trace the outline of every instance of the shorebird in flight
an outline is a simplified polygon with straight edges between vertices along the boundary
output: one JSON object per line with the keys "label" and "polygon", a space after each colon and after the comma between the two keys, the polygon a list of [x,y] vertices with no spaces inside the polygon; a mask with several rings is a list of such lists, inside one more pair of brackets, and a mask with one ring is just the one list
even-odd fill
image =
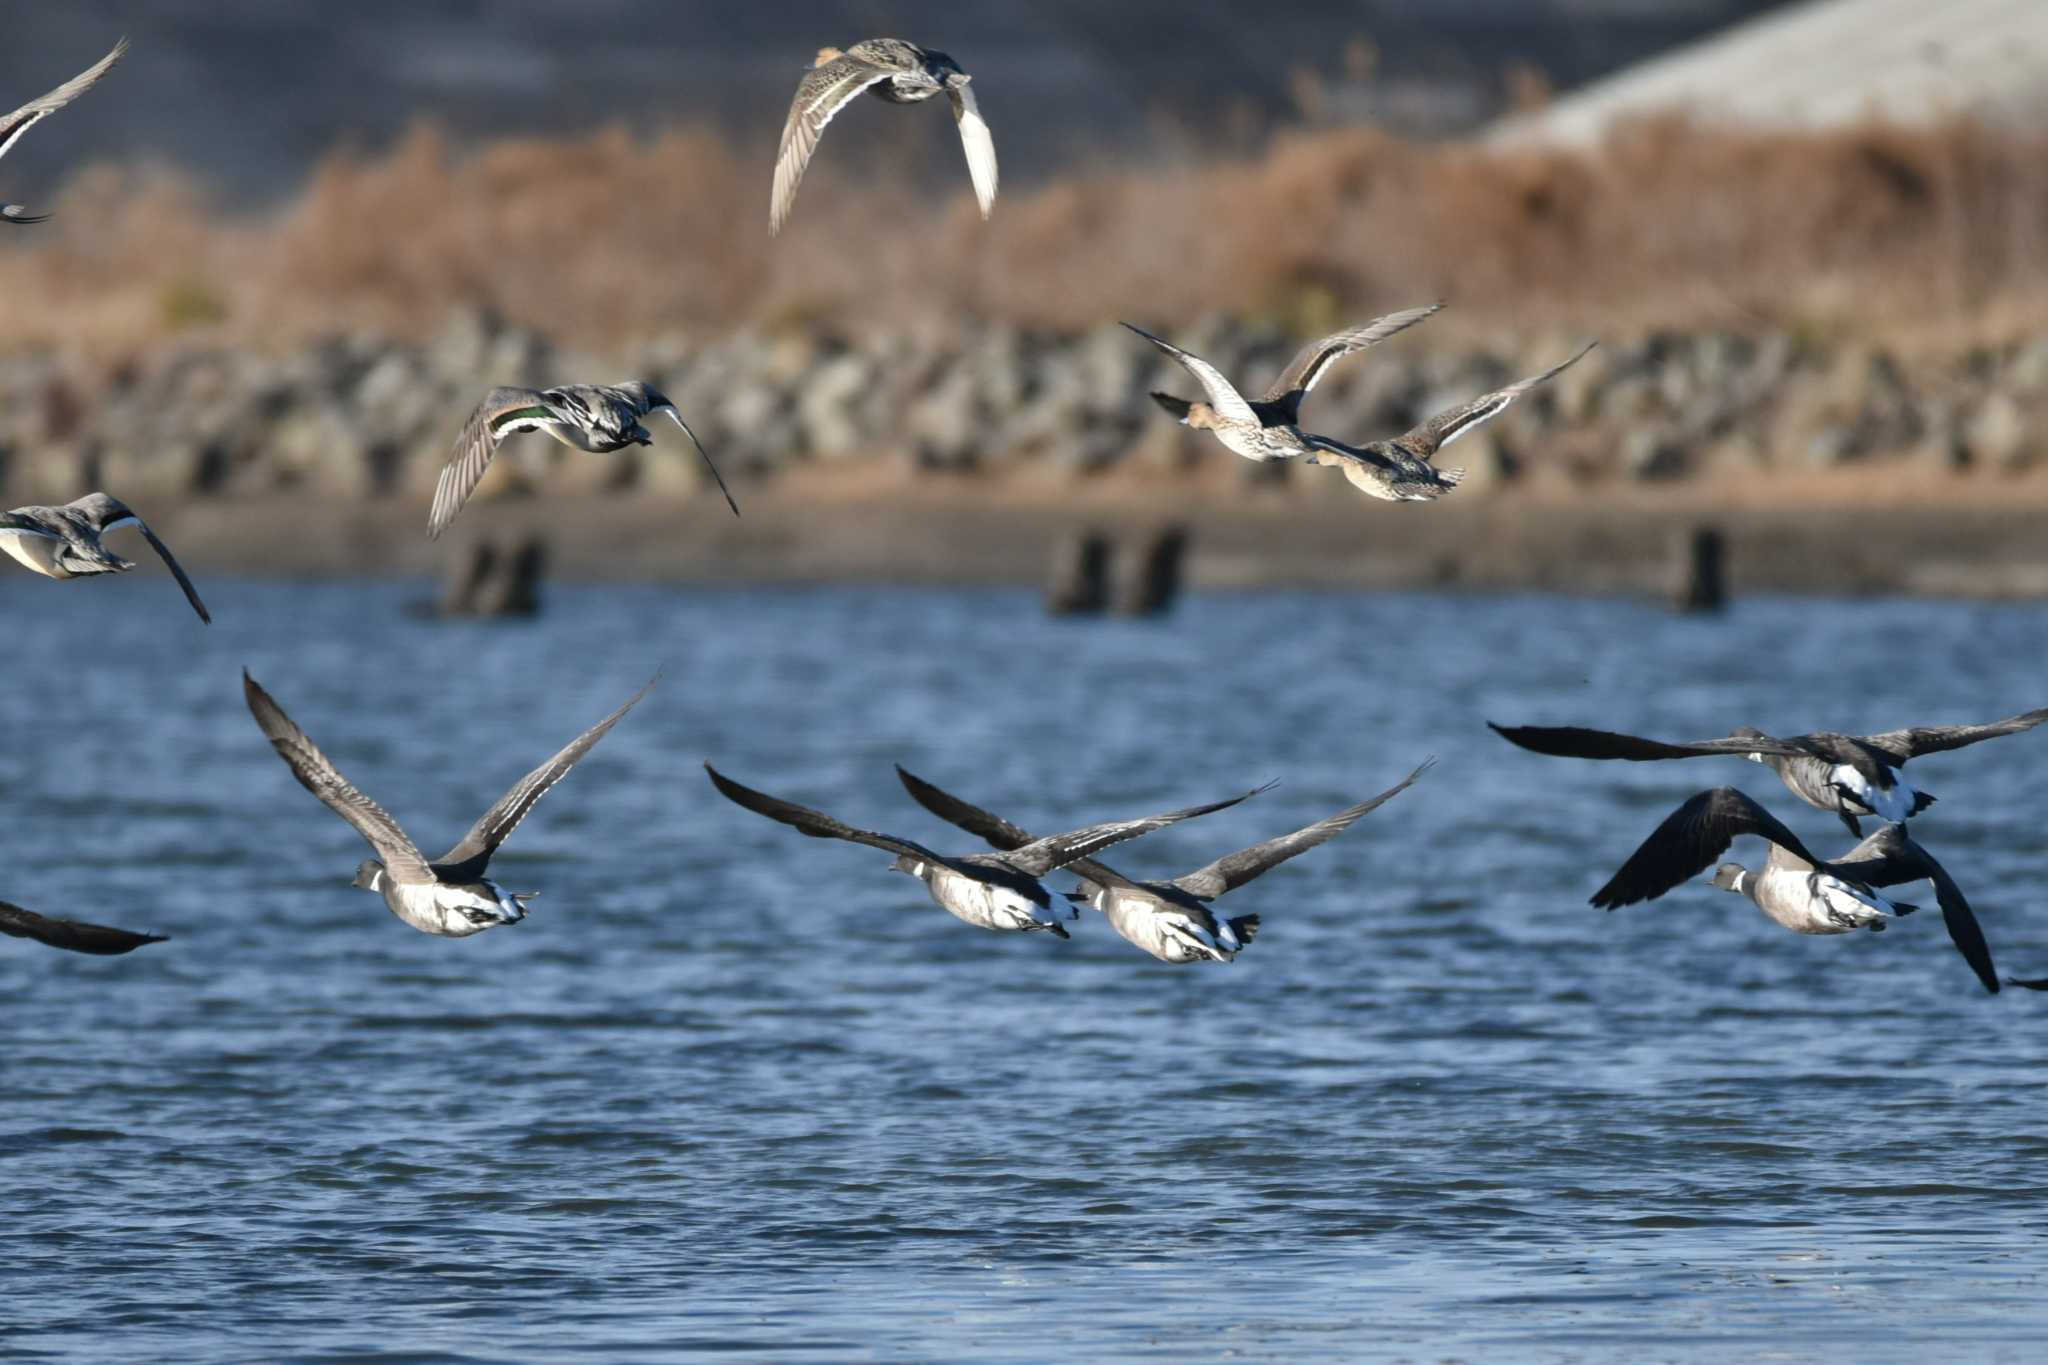
{"label": "shorebird in flight", "polygon": [[740,806],[817,838],[835,838],[896,854],[892,869],[918,878],[934,902],[964,922],[989,930],[1020,932],[1047,931],[1062,939],[1070,937],[1062,921],[1077,918],[1078,912],[1068,905],[1057,909],[1041,878],[1105,848],[1174,823],[1230,807],[1265,788],[1227,800],[1133,820],[1107,822],[1024,843],[1003,853],[946,857],[898,836],[854,828],[812,809],[750,789],[724,776],[706,763],[705,768],[717,790]]}
{"label": "shorebird in flight", "polygon": [[424,933],[448,937],[466,937],[498,925],[516,923],[526,916],[525,902],[539,893],[508,893],[485,875],[492,856],[533,807],[654,686],[651,681],[628,701],[515,784],[448,853],[430,862],[389,813],[351,784],[245,669],[244,697],[258,724],[298,781],[356,830],[377,856],[360,864],[350,885],[379,893],[396,917]]}
{"label": "shorebird in flight", "polygon": [[[1890,921],[1918,908],[1877,894],[1877,889],[1926,879],[1934,887],[1950,939],[1989,993],[2002,987],[1987,943],[1969,904],[1947,871],[1898,824],[1890,824],[1835,861],[1820,860],[1785,826],[1744,792],[1725,787],[1697,793],[1665,819],[1590,902],[1607,909],[1657,898],[1711,865],[1740,836],[1755,835],[1772,846],[1761,872],[1730,862],[1718,866],[1712,883],[1719,889],[1747,896],[1771,921],[1800,934],[1825,935],[1884,929]],[[2034,990],[2048,989],[2048,980],[2007,980],[2002,983]]]}
{"label": "shorebird in flight", "polygon": [[[1334,363],[1364,350],[1424,320],[1443,308],[1442,302],[1428,306],[1392,313],[1306,344],[1259,399],[1249,400],[1246,404],[1264,426],[1291,426],[1298,423],[1300,404]],[[1158,390],[1150,394],[1155,403],[1185,425],[1206,429],[1214,425],[1215,402],[1190,401]],[[1144,332],[1139,332],[1189,369],[1208,391],[1211,382],[1189,363],[1198,359]],[[1230,396],[1240,397],[1225,381]]]}
{"label": "shorebird in flight", "polygon": [[135,932],[71,920],[50,918],[8,903],[0,902],[0,934],[33,940],[55,948],[79,953],[108,956],[124,954],[147,944],[165,941],[164,936]]}
{"label": "shorebird in flight", "polygon": [[862,41],[843,51],[829,47],[822,49],[800,83],[783,132],[774,175],[770,221],[771,235],[778,234],[788,217],[799,183],[828,123],[863,90],[893,104],[918,103],[944,92],[950,99],[982,217],[988,219],[999,186],[996,156],[990,129],[981,116],[970,86],[971,79],[949,55],[897,39],[884,38]]}
{"label": "shorebird in flight", "polygon": [[170,550],[136,514],[113,497],[97,491],[60,506],[25,506],[0,514],[0,549],[33,571],[59,580],[129,571],[136,565],[102,546],[102,536],[110,531],[131,526],[137,529],[166,564],[201,620],[210,624],[210,614]]}
{"label": "shorebird in flight", "polygon": [[[123,37],[105,57],[84,72],[37,99],[17,109],[0,121],[0,158],[4,156],[31,126],[74,101],[106,75],[127,51],[128,41]],[[49,214],[29,215],[24,206],[16,204],[0,204],[0,221],[26,224],[45,221]]]}
{"label": "shorebird in flight", "polygon": [[507,386],[493,388],[468,419],[456,441],[454,455],[439,477],[430,513],[429,538],[437,538],[457,514],[487,470],[503,437],[520,432],[541,430],[567,446],[594,453],[610,453],[633,445],[651,445],[652,435],[639,420],[652,413],[666,413],[687,434],[698,451],[736,517],[739,510],[710,457],[673,403],[645,381],[631,381],[615,385],[570,385],[542,390]]}
{"label": "shorebird in flight", "polygon": [[[1322,844],[1414,783],[1432,765],[1430,760],[1388,790],[1304,828],[1228,855],[1177,879],[1163,882],[1133,880],[1090,858],[1077,859],[1066,867],[1081,879],[1076,890],[1066,894],[1070,903],[1094,905],[1118,934],[1153,957],[1169,963],[1229,962],[1252,941],[1261,923],[1258,914],[1225,919],[1215,915],[1207,903],[1251,881],[1285,861]],[[998,850],[1013,851],[1033,843],[1032,835],[1008,821],[949,794],[897,766],[898,776],[912,797],[932,813],[987,841]]]}
{"label": "shorebird in flight", "polygon": [[1313,449],[1304,462],[1311,465],[1340,467],[1347,481],[1374,498],[1391,501],[1432,501],[1453,489],[1466,475],[1460,467],[1438,468],[1431,460],[1443,448],[1506,409],[1518,396],[1544,383],[1582,359],[1598,343],[1591,343],[1561,364],[1433,416],[1402,436],[1357,447],[1325,436],[1309,434],[1306,438]]}
{"label": "shorebird in flight", "polygon": [[1837,814],[1852,835],[1862,837],[1858,816],[1875,816],[1888,822],[1903,822],[1927,808],[1936,798],[1913,787],[1901,769],[1912,758],[2029,730],[2048,720],[2047,707],[1986,724],[1908,728],[1864,736],[1819,732],[1780,739],[1743,725],[1724,738],[1668,743],[1613,732],[1575,727],[1503,727],[1489,722],[1490,728],[1515,745],[1541,754],[1599,760],[1649,761],[1702,756],[1742,757],[1771,767],[1787,788],[1809,805]]}

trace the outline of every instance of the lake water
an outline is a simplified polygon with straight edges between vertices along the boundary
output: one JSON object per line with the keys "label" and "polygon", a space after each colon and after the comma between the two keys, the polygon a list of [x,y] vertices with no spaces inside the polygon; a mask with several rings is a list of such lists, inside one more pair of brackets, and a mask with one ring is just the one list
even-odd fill
{"label": "lake water", "polygon": [[[1823,851],[1847,847],[1839,828],[1747,763],[1575,764],[1510,749],[1482,721],[1602,724],[1676,739],[1750,722],[1783,733],[1995,718],[2048,701],[2042,606],[1748,599],[1723,619],[1677,619],[1650,605],[1531,596],[1196,594],[1165,622],[1048,621],[1025,591],[560,587],[535,623],[442,625],[407,618],[408,585],[201,582],[219,624],[202,630],[154,567],[105,583],[0,579],[19,654],[0,705],[10,901],[176,937],[125,958],[86,959],[0,938],[8,1028],[0,1079],[0,1358],[454,1361],[951,1358],[1598,1359],[2034,1359],[2048,1327],[2048,998],[1982,994],[1931,910],[1880,935],[1801,939],[1702,882],[1610,916],[1585,899],[1680,798],[1720,782],[1744,784]],[[1234,965],[1173,969],[1138,954],[1090,913],[1071,942],[979,932],[944,915],[872,850],[804,838],[719,799],[699,763],[862,824],[968,852],[897,787],[892,761],[1040,830],[1208,800],[1278,778],[1266,796],[1119,848],[1114,866],[1167,877],[1365,798],[1435,754],[1436,770],[1346,834],[1228,897],[1265,926]],[[493,871],[540,896],[529,921],[459,942],[416,934],[347,882],[364,847],[285,772],[241,704],[245,662],[350,775],[438,854],[515,778],[666,665],[661,685],[514,835]],[[2046,731],[1917,761],[1913,775],[1942,801],[1914,827],[1969,891],[2006,972],[2048,976]]]}

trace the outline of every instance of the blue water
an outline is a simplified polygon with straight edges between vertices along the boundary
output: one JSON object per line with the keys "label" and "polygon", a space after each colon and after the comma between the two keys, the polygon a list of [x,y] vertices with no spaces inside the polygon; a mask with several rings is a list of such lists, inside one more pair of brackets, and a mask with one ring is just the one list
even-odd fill
{"label": "blue water", "polygon": [[[175,937],[125,958],[89,959],[0,938],[0,1358],[445,1361],[754,1358],[1781,1359],[2033,1359],[2047,1329],[2048,999],[1984,995],[1928,913],[1878,935],[1801,939],[1702,882],[1609,916],[1584,901],[1678,799],[1717,782],[1745,785],[1823,851],[1847,847],[1839,828],[1742,762],[1578,765],[1509,749],[1482,722],[1594,723],[1683,738],[1749,721],[1779,732],[1989,719],[2043,703],[2043,607],[1752,598],[1721,620],[1676,619],[1649,605],[1532,596],[1199,594],[1163,623],[1047,621],[1021,591],[560,588],[532,624],[429,624],[402,613],[416,585],[201,582],[219,624],[203,630],[149,568],[105,583],[0,579],[17,646],[0,755],[10,901]],[[1085,919],[1072,942],[980,932],[945,916],[872,850],[804,838],[719,799],[699,763],[862,824],[968,852],[896,786],[893,761],[1034,828],[1052,829],[1282,784],[1257,800],[1118,849],[1125,871],[1169,877],[1372,794],[1434,754],[1436,770],[1352,830],[1223,902],[1265,920],[1259,941],[1229,967],[1167,968]],[[347,882],[364,847],[278,763],[239,699],[246,663],[351,777],[439,853],[514,779],[665,666],[660,686],[514,835],[493,871],[540,898],[526,923],[457,942],[416,934]],[[1914,776],[1942,799],[1914,828],[1972,895],[2004,971],[2048,976],[2042,732],[1917,761]]]}

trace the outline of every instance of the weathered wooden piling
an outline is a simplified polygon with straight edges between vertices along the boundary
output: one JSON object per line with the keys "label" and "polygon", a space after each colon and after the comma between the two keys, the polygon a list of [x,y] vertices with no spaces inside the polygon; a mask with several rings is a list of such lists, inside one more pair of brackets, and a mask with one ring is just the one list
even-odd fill
{"label": "weathered wooden piling", "polygon": [[1045,597],[1045,610],[1052,615],[1096,614],[1104,611],[1108,604],[1111,548],[1108,538],[1099,531],[1086,529],[1061,541],[1057,546]]}
{"label": "weathered wooden piling", "polygon": [[1121,615],[1156,615],[1170,610],[1179,592],[1188,535],[1183,526],[1170,525],[1139,541],[1127,541],[1114,596],[1114,609]]}
{"label": "weathered wooden piling", "polygon": [[1725,564],[1725,540],[1719,529],[1711,526],[1699,525],[1680,535],[1674,547],[1674,557],[1677,562],[1677,584],[1674,600],[1675,609],[1682,612],[1718,612],[1726,607]]}

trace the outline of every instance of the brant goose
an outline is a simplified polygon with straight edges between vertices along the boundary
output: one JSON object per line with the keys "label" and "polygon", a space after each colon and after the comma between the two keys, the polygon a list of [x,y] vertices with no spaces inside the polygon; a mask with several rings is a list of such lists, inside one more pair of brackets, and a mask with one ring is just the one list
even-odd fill
{"label": "brant goose", "polygon": [[[1435,762],[1432,758],[1388,790],[1304,828],[1233,853],[1170,882],[1132,880],[1089,858],[1079,859],[1067,867],[1083,880],[1067,900],[1099,909],[1117,934],[1157,959],[1178,965],[1204,961],[1229,962],[1252,941],[1261,923],[1257,914],[1221,920],[1206,904],[1289,859],[1323,843],[1411,785]],[[897,766],[899,777],[914,799],[934,814],[1008,852],[1031,844],[1032,837],[1014,824],[949,794]]]}
{"label": "brant goose", "polygon": [[907,839],[851,827],[817,811],[750,789],[704,764],[713,786],[734,803],[814,837],[835,838],[896,854],[892,869],[919,878],[935,903],[966,923],[994,931],[1048,931],[1063,939],[1070,937],[1061,920],[1079,917],[1070,906],[1061,914],[1040,879],[1101,849],[1176,822],[1228,808],[1266,788],[1227,800],[1137,819],[1109,822],[1026,842],[1002,853],[945,857]]}
{"label": "brant goose", "polygon": [[484,875],[493,854],[533,807],[653,686],[652,680],[628,701],[515,784],[446,855],[430,863],[389,813],[351,784],[245,669],[245,700],[262,730],[299,782],[358,831],[377,856],[360,864],[351,885],[379,893],[394,914],[416,929],[439,936],[465,937],[497,925],[518,922],[526,916],[525,902],[539,893],[508,893]]}

